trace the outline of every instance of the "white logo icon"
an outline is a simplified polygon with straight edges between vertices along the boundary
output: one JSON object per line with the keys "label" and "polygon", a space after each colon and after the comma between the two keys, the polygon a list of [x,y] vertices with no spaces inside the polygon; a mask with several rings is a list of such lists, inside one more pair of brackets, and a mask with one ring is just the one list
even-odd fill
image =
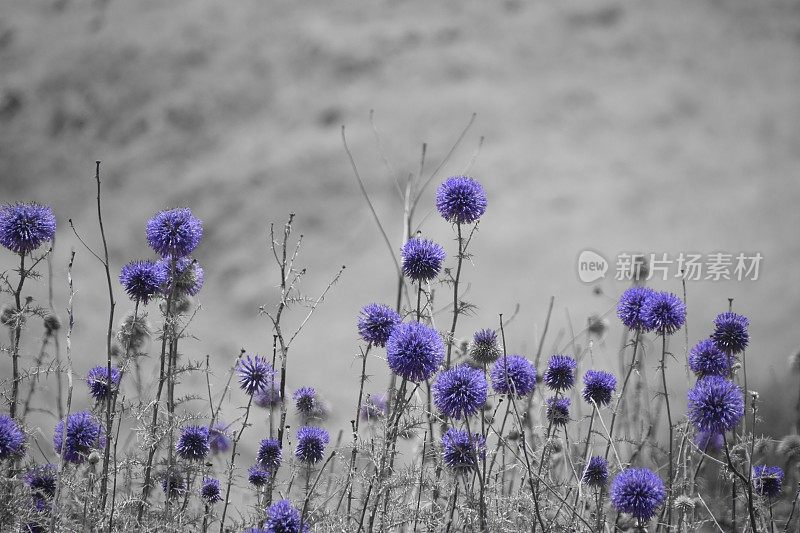
{"label": "white logo icon", "polygon": [[608,263],[604,257],[593,251],[589,250],[583,250],[578,257],[578,274],[581,281],[587,283],[593,282],[604,277],[608,269]]}

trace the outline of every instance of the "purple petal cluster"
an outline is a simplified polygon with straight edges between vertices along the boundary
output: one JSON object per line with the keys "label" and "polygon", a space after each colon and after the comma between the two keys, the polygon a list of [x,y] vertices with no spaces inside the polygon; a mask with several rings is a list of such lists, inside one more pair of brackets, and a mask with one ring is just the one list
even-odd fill
{"label": "purple petal cluster", "polygon": [[488,387],[483,371],[463,364],[444,371],[440,373],[433,385],[433,398],[435,406],[448,418],[462,419],[477,413],[486,403]]}
{"label": "purple petal cluster", "polygon": [[695,345],[690,351],[688,358],[689,368],[699,377],[714,375],[721,376],[727,376],[730,371],[730,357],[718,348],[715,341],[711,339],[704,339]]}
{"label": "purple petal cluster", "polygon": [[142,261],[133,261],[123,266],[119,276],[119,280],[131,300],[146,305],[152,297],[161,293],[162,289],[167,282],[167,274],[159,263],[147,260]]}
{"label": "purple petal cluster", "polygon": [[697,430],[715,433],[723,433],[732,429],[736,426],[744,415],[744,399],[741,389],[731,381],[720,376],[709,376],[700,379],[688,393],[687,417]]}
{"label": "purple petal cluster", "polygon": [[753,468],[753,488],[758,493],[769,498],[774,498],[780,495],[782,489],[782,485],[784,477],[784,472],[780,467],[774,466],[758,465]]}
{"label": "purple petal cluster", "polygon": [[470,347],[469,354],[472,359],[480,365],[487,365],[497,360],[501,355],[497,340],[497,335],[495,331],[491,329],[483,329],[476,332],[473,337],[473,341]]}
{"label": "purple petal cluster", "polygon": [[715,329],[711,336],[718,348],[729,354],[738,354],[745,350],[749,343],[749,320],[744,316],[730,312],[726,312],[717,316],[715,320]]}
{"label": "purple petal cluster", "polygon": [[646,468],[629,468],[619,473],[612,483],[610,494],[612,504],[618,511],[629,514],[646,523],[655,515],[656,511],[666,498],[666,490],[663,482],[657,474]]}
{"label": "purple petal cluster", "polygon": [[0,414],[0,461],[16,456],[20,455],[24,449],[25,439],[25,434],[14,419],[9,416],[4,414]]}
{"label": "purple petal cluster", "polygon": [[570,415],[569,410],[571,402],[569,398],[563,397],[555,397],[547,399],[547,406],[546,415],[549,422],[554,426],[564,426],[568,424]]}
{"label": "purple petal cluster", "polygon": [[686,307],[682,300],[677,296],[668,292],[656,292],[645,299],[640,311],[640,315],[645,329],[650,331],[654,331],[660,335],[671,335],[681,328],[685,322],[686,312]]}
{"label": "purple petal cluster", "polygon": [[266,485],[269,481],[271,473],[259,464],[255,464],[248,468],[248,480],[250,484],[256,487],[260,487]]}
{"label": "purple petal cluster", "polygon": [[329,435],[327,431],[321,428],[310,426],[303,426],[298,429],[297,436],[297,443],[295,452],[295,456],[301,461],[307,463],[315,463],[321,461],[324,455],[325,447],[329,442]]}
{"label": "purple petal cluster", "polygon": [[384,418],[388,415],[389,406],[388,405],[388,399],[386,394],[375,394],[368,396],[361,407],[360,414],[362,420],[374,420]]}
{"label": "purple petal cluster", "polygon": [[220,481],[213,478],[204,478],[201,485],[200,492],[200,496],[205,503],[211,505],[222,501]]}
{"label": "purple petal cluster", "polygon": [[698,431],[695,436],[694,441],[698,448],[705,453],[721,451],[724,445],[724,438],[721,433],[709,431]]}
{"label": "purple petal cluster", "polygon": [[164,474],[161,481],[162,492],[170,499],[176,499],[184,495],[187,489],[184,477],[177,471],[169,471]]}
{"label": "purple petal cluster", "polygon": [[111,379],[109,380],[108,366],[96,366],[89,371],[86,378],[90,393],[96,402],[101,402],[106,400],[119,386],[121,378],[121,370],[115,367],[111,366]]}
{"label": "purple petal cluster", "polygon": [[278,439],[267,439],[261,441],[256,458],[258,463],[267,470],[273,472],[278,469],[281,463],[282,455],[282,449]]}
{"label": "purple petal cluster", "polygon": [[598,407],[608,405],[611,401],[612,395],[616,389],[617,380],[615,376],[609,372],[600,370],[588,370],[583,378],[584,386],[582,394],[584,400],[590,403],[595,402]]}
{"label": "purple petal cluster", "polygon": [[199,461],[205,459],[210,451],[209,428],[205,426],[186,426],[181,430],[181,434],[176,444],[176,452],[178,456],[186,460],[192,460]]}
{"label": "purple petal cluster", "polygon": [[293,507],[289,500],[284,499],[278,501],[271,505],[267,511],[268,516],[264,526],[264,533],[305,533],[309,528],[308,524],[303,524],[301,529],[302,518],[299,511]]}
{"label": "purple petal cluster", "polygon": [[253,403],[262,408],[268,408],[280,405],[281,401],[280,388],[279,384],[271,378],[266,386],[266,387],[255,392],[253,396]]}
{"label": "purple petal cluster", "polygon": [[485,192],[481,184],[472,178],[465,176],[455,176],[449,178],[441,184],[436,193],[436,207],[442,217],[448,221],[459,224],[465,223],[469,224],[479,219],[485,212],[487,205],[487,200]]}
{"label": "purple petal cluster", "polygon": [[228,431],[228,427],[224,422],[216,421],[208,430],[208,439],[209,449],[212,454],[217,454],[226,452],[231,447],[231,436]]}
{"label": "purple petal cluster", "polygon": [[455,470],[469,470],[475,468],[478,463],[479,458],[485,457],[486,447],[486,442],[484,437],[480,434],[476,433],[471,435],[466,431],[451,428],[442,436],[443,458],[444,464]]}
{"label": "purple petal cluster", "polygon": [[179,208],[160,212],[150,219],[147,224],[146,231],[147,240],[152,249],[163,257],[168,256],[183,257],[188,255],[198,246],[203,234],[203,229],[201,221],[194,217],[189,208]]}
{"label": "purple petal cluster", "polygon": [[55,234],[56,226],[56,219],[51,208],[35,203],[17,203],[0,206],[0,245],[18,254],[26,254],[40,247],[43,242],[52,240]]}
{"label": "purple petal cluster", "polygon": [[162,286],[162,294],[167,297],[172,293],[173,279],[175,280],[175,293],[177,296],[186,295],[194,296],[199,293],[204,284],[204,270],[196,259],[185,257],[180,257],[175,260],[175,269],[170,278],[171,268],[171,256],[167,256],[155,263],[165,277],[165,282]]}
{"label": "purple petal cluster", "polygon": [[514,395],[517,397],[524,397],[529,395],[535,389],[537,373],[535,368],[529,360],[520,355],[509,355],[504,357],[500,357],[491,368],[490,373],[493,390],[499,394]]}
{"label": "purple petal cluster", "polygon": [[585,468],[582,477],[582,482],[593,487],[602,487],[606,485],[609,476],[608,463],[606,459],[600,456],[592,456]]}
{"label": "purple petal cluster", "polygon": [[557,354],[551,356],[548,362],[548,367],[543,376],[543,380],[549,388],[556,391],[569,389],[575,384],[575,373],[577,366],[577,362],[573,357]]}
{"label": "purple petal cluster", "polygon": [[656,293],[651,288],[642,286],[633,286],[625,291],[620,298],[617,307],[617,315],[625,326],[632,330],[642,330],[646,329],[642,319],[641,310],[646,299]]}
{"label": "purple petal cluster", "polygon": [[56,491],[57,485],[58,474],[56,465],[47,463],[49,464],[33,467],[26,473],[24,478],[31,491],[35,503],[37,507],[42,506],[54,496]]}
{"label": "purple petal cluster", "polygon": [[387,305],[372,303],[362,308],[359,316],[357,325],[359,334],[364,341],[380,347],[384,347],[393,330],[402,322],[400,315],[393,309]]}
{"label": "purple petal cluster", "polygon": [[388,364],[393,373],[410,381],[417,383],[426,380],[432,376],[444,360],[445,350],[444,344],[438,332],[434,329],[418,322],[402,323],[394,329],[387,342],[386,347]]}
{"label": "purple petal cluster", "polygon": [[296,390],[293,394],[296,409],[301,413],[306,414],[310,414],[314,412],[317,406],[317,393],[315,389],[311,387],[303,387]]}
{"label": "purple petal cluster", "polygon": [[104,447],[106,440],[101,425],[97,419],[88,411],[81,411],[70,414],[66,421],[66,439],[64,439],[65,422],[62,418],[55,427],[53,441],[55,452],[61,456],[62,452],[64,460],[77,464],[83,463],[93,449]]}
{"label": "purple petal cluster", "polygon": [[247,394],[252,395],[258,391],[266,389],[272,382],[275,373],[270,364],[265,357],[258,355],[252,356],[248,355],[241,359],[237,366],[237,371],[240,386]]}
{"label": "purple petal cluster", "polygon": [[401,251],[402,259],[402,268],[404,275],[412,280],[420,282],[434,279],[439,273],[446,255],[441,246],[434,242],[423,238],[412,238],[406,242]]}

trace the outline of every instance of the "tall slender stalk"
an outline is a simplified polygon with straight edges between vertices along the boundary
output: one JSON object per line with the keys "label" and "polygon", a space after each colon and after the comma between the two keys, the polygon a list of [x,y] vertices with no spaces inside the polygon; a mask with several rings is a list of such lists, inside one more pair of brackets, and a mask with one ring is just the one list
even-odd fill
{"label": "tall slender stalk", "polygon": [[672,507],[671,503],[673,499],[673,442],[674,438],[673,433],[673,426],[666,377],[666,335],[662,334],[661,374],[667,415],[669,443],[668,448],[668,472],[667,495],[666,507],[667,511],[667,530],[671,530],[672,520]]}
{"label": "tall slender stalk", "polygon": [[464,255],[464,242],[462,235],[461,223],[456,223],[457,232],[458,250],[456,275],[453,279],[453,316],[449,334],[447,340],[446,368],[451,367],[451,356],[452,348],[455,343],[455,334],[460,308],[458,294],[460,277]]}
{"label": "tall slender stalk", "polygon": [[26,278],[25,263],[25,252],[20,253],[19,281],[14,293],[16,315],[14,320],[13,335],[12,360],[12,394],[10,406],[10,414],[11,418],[16,418],[19,389],[19,348],[22,329],[23,315],[21,300],[21,292]]}
{"label": "tall slender stalk", "polygon": [[248,424],[249,414],[253,399],[252,395],[250,395],[241,429],[235,437],[233,441],[231,460],[228,473],[228,478],[226,487],[226,491],[223,509],[220,521],[220,533],[224,533],[225,521],[228,508],[233,477],[233,473],[235,469],[235,463],[238,443],[241,439],[242,435]]}

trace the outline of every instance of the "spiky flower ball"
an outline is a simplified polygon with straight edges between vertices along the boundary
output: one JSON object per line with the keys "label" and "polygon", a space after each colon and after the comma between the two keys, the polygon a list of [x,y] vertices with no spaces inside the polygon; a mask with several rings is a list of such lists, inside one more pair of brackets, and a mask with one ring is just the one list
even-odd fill
{"label": "spiky flower ball", "polygon": [[258,463],[268,471],[274,471],[278,469],[281,463],[282,455],[282,449],[278,439],[267,439],[261,440],[256,459]]}
{"label": "spiky flower ball", "polygon": [[434,242],[423,238],[412,238],[406,242],[401,251],[402,259],[402,268],[404,275],[414,281],[422,282],[436,278],[440,271],[446,255],[441,246]]}
{"label": "spiky flower ball", "polygon": [[548,421],[554,426],[564,426],[569,423],[569,409],[571,402],[569,398],[563,397],[554,398],[556,397],[547,399],[547,408],[546,413]]}
{"label": "spiky flower ball", "polygon": [[424,381],[431,377],[444,360],[445,350],[444,344],[438,332],[429,326],[416,322],[401,324],[394,329],[386,343],[387,361],[390,369],[397,375],[415,383]]}
{"label": "spiky flower ball", "polygon": [[167,281],[167,274],[159,264],[148,260],[142,261],[134,261],[127,264],[122,267],[119,277],[120,282],[131,300],[146,305],[153,296],[160,294],[162,289]]}
{"label": "spiky flower ball", "polygon": [[321,428],[310,426],[303,426],[298,429],[297,436],[297,443],[295,452],[295,456],[301,461],[307,463],[315,463],[323,459],[325,447],[329,442],[329,435],[327,431]]}
{"label": "spiky flower ball", "polygon": [[35,203],[17,203],[0,206],[0,245],[18,254],[26,254],[40,247],[43,242],[52,240],[55,234],[56,226],[56,219],[51,208]]}
{"label": "spiky flower ball", "polygon": [[209,433],[208,427],[204,426],[186,426],[181,430],[181,434],[176,444],[176,452],[178,456],[186,460],[193,460],[197,461],[202,460],[207,456],[210,450]]}
{"label": "spiky flower ball", "polygon": [[258,391],[266,389],[272,381],[274,376],[274,371],[271,365],[265,357],[258,355],[252,356],[248,355],[241,359],[237,366],[237,371],[240,386],[247,394],[252,395]]}
{"label": "spiky flower ball", "polygon": [[172,257],[167,255],[156,263],[165,279],[165,283],[161,287],[162,294],[167,297],[172,293],[173,287],[173,278],[175,281],[175,294],[180,297],[188,295],[193,296],[199,293],[204,284],[204,270],[197,260],[187,257],[176,258],[174,270],[170,278]]}
{"label": "spiky flower ball", "polygon": [[723,351],[718,348],[714,340],[710,339],[704,339],[696,344],[690,351],[688,358],[689,367],[698,377],[702,377],[711,375],[726,376],[730,373],[730,359]]}
{"label": "spiky flower ball", "polygon": [[717,452],[721,451],[724,445],[724,438],[721,433],[710,431],[698,431],[695,436],[694,441],[698,448],[705,453]]}
{"label": "spiky flower ball", "polygon": [[476,433],[471,435],[466,431],[451,428],[442,436],[443,458],[444,464],[455,470],[469,470],[475,468],[478,463],[479,458],[481,459],[485,456],[486,448],[485,438],[480,434]]}
{"label": "spiky flower ball", "polygon": [[33,467],[26,473],[24,478],[31,491],[35,503],[37,507],[41,507],[55,495],[57,484],[58,474],[56,464],[47,464]]}
{"label": "spiky flower ball", "polygon": [[715,320],[715,329],[711,337],[720,349],[729,354],[738,354],[745,350],[749,343],[749,320],[744,316],[730,312],[726,312],[717,316]]}
{"label": "spiky flower ball", "polygon": [[87,383],[91,396],[98,402],[106,401],[108,397],[118,389],[121,378],[121,370],[115,367],[111,366],[111,379],[109,380],[108,366],[96,366],[90,370],[87,376]]}
{"label": "spiky flower ball", "polygon": [[102,448],[106,441],[101,425],[97,419],[88,411],[80,411],[70,414],[66,421],[66,439],[64,439],[65,422],[62,418],[55,427],[53,441],[55,453],[63,456],[64,460],[77,464],[83,463],[94,448]]}
{"label": "spiky flower ball", "polygon": [[599,407],[607,405],[611,402],[612,395],[616,389],[617,380],[615,376],[609,372],[600,370],[588,370],[583,378],[584,386],[582,394],[584,400],[590,403],[594,402]]}
{"label": "spiky flower ball", "polygon": [[549,388],[556,391],[569,389],[575,384],[575,371],[577,367],[577,362],[573,357],[557,354],[551,356],[548,362],[548,367],[543,376],[543,380]]}
{"label": "spiky flower ball", "polygon": [[587,485],[594,487],[603,487],[607,483],[609,475],[608,468],[608,463],[606,459],[600,456],[592,456],[585,468],[582,477],[582,482]]}
{"label": "spiky flower ball", "polygon": [[226,452],[231,447],[231,436],[225,423],[217,421],[208,429],[208,439],[209,449],[212,454],[217,454]]}
{"label": "spiky flower ball", "polygon": [[248,479],[249,483],[256,487],[260,487],[267,484],[270,478],[270,472],[257,463],[248,468]]}
{"label": "spiky flower ball", "polygon": [[466,176],[455,176],[449,178],[439,186],[436,195],[436,207],[442,217],[448,221],[459,224],[465,223],[469,224],[479,219],[485,212],[487,205],[487,200],[485,192],[482,186],[478,181]]}
{"label": "spiky flower ball", "polygon": [[617,315],[625,326],[632,330],[643,330],[647,329],[644,324],[641,312],[644,302],[650,297],[655,294],[654,290],[648,287],[640,286],[633,286],[625,291],[620,298],[617,307]]}
{"label": "spiky flower ball", "polygon": [[646,298],[640,311],[641,318],[645,329],[656,332],[660,335],[671,335],[681,328],[685,322],[686,312],[686,307],[682,300],[677,296],[668,292],[658,292]]}
{"label": "spiky flower ball", "polygon": [[465,364],[444,371],[440,373],[433,385],[433,399],[436,406],[446,417],[460,419],[470,416],[478,412],[486,403],[488,385],[482,370],[476,369]]}
{"label": "spiky flower ball", "polygon": [[265,388],[255,392],[253,396],[253,403],[262,408],[268,408],[277,406],[281,404],[280,385],[272,379],[269,382]]}
{"label": "spiky flower ball", "polygon": [[302,518],[299,511],[293,507],[289,500],[284,499],[278,501],[271,505],[267,511],[268,516],[264,526],[264,533],[305,533],[309,528],[308,524],[303,524],[301,529]]}
{"label": "spiky flower ball", "polygon": [[769,498],[774,498],[780,495],[782,488],[782,484],[784,476],[784,472],[780,467],[774,466],[758,465],[753,468],[753,488],[758,493]]}
{"label": "spiky flower ball", "polygon": [[741,389],[731,381],[719,376],[708,376],[697,381],[695,385],[688,393],[687,417],[698,431],[706,431],[716,433],[723,433],[732,429],[736,426],[744,415],[744,399]]}
{"label": "spiky flower ball", "polygon": [[201,485],[200,491],[200,495],[203,501],[207,504],[212,505],[221,501],[222,501],[220,481],[213,478],[204,478]]}
{"label": "spiky flower ball", "polygon": [[497,360],[501,354],[497,341],[497,335],[495,331],[491,329],[483,329],[476,332],[473,337],[473,341],[469,349],[469,354],[472,359],[480,365],[487,365]]}
{"label": "spiky flower ball", "polygon": [[173,470],[164,473],[161,482],[162,490],[168,499],[177,499],[184,495],[186,491],[186,485],[184,477],[177,471]]}
{"label": "spiky flower ball", "polygon": [[372,303],[362,308],[359,316],[357,325],[359,334],[364,341],[380,347],[385,346],[388,339],[393,330],[402,322],[400,315],[393,309],[387,305]]}
{"label": "spiky flower ball", "polygon": [[646,523],[655,515],[656,511],[666,498],[666,490],[663,482],[657,474],[646,468],[629,468],[619,473],[612,483],[610,494],[612,504],[618,511],[629,514]]}
{"label": "spiky flower ball", "polygon": [[178,208],[160,212],[148,221],[146,229],[147,240],[152,249],[163,257],[168,256],[183,257],[188,255],[198,246],[203,234],[202,222],[194,216],[189,208]]}
{"label": "spiky flower ball", "polygon": [[25,435],[15,420],[9,416],[4,414],[0,414],[0,461],[19,455],[24,451]]}
{"label": "spiky flower ball", "polygon": [[490,374],[493,390],[500,394],[510,395],[514,394],[517,397],[523,397],[532,393],[535,388],[537,375],[536,370],[532,363],[527,359],[520,355],[509,355],[504,357],[500,357],[491,368]]}
{"label": "spiky flower ball", "polygon": [[315,389],[311,387],[303,387],[296,390],[293,394],[293,398],[295,402],[296,409],[301,413],[305,414],[309,414],[313,413],[317,406],[317,393]]}
{"label": "spiky flower ball", "polygon": [[386,394],[374,394],[368,396],[361,407],[360,414],[362,420],[374,420],[384,418],[388,415],[389,406],[388,405],[388,399]]}

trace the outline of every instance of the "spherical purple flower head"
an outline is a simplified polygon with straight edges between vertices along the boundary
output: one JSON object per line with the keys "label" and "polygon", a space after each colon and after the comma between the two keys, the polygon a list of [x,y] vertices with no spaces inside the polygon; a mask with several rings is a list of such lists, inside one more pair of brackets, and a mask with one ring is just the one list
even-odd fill
{"label": "spherical purple flower head", "polygon": [[682,300],[674,294],[667,292],[657,292],[646,298],[641,308],[640,313],[645,329],[656,332],[660,335],[671,335],[681,328],[685,322],[686,312],[686,307]]}
{"label": "spherical purple flower head", "polygon": [[4,460],[11,457],[18,456],[24,451],[25,435],[15,420],[3,413],[0,417],[0,461]]}
{"label": "spherical purple flower head", "polygon": [[590,403],[595,402],[598,407],[608,405],[611,401],[613,392],[616,390],[617,381],[615,376],[609,372],[600,370],[588,370],[583,378],[584,386],[582,395],[585,401]]}
{"label": "spherical purple flower head", "polygon": [[462,419],[477,413],[486,403],[488,387],[483,371],[463,364],[444,371],[440,373],[433,385],[433,401],[437,408],[448,418]]}
{"label": "spherical purple flower head", "polygon": [[77,464],[83,463],[93,449],[103,447],[106,441],[101,425],[89,411],[81,411],[69,415],[66,424],[66,440],[63,439],[64,426],[65,422],[62,418],[55,427],[53,441],[55,452],[61,456],[62,452],[64,460]]}
{"label": "spherical purple flower head", "polygon": [[556,391],[569,389],[575,384],[575,371],[577,367],[577,362],[573,357],[557,354],[551,356],[548,362],[548,367],[544,374],[543,379],[546,385],[551,389]]}
{"label": "spherical purple flower head", "polygon": [[237,371],[239,378],[240,387],[248,394],[253,395],[255,392],[266,389],[272,382],[275,373],[270,364],[265,357],[258,355],[254,357],[249,355],[239,361]]}
{"label": "spherical purple flower head", "polygon": [[231,436],[228,431],[228,427],[225,423],[217,421],[208,429],[208,439],[209,449],[212,454],[217,454],[226,452],[230,448],[231,442]]}
{"label": "spherical purple flower head", "polygon": [[455,176],[449,178],[439,186],[436,196],[436,208],[444,219],[454,223],[472,223],[479,219],[485,212],[487,205],[487,200],[485,192],[482,186],[478,181],[466,176]]}
{"label": "spherical purple flower head", "polygon": [[605,458],[598,456],[593,456],[590,459],[582,475],[582,482],[593,487],[603,487],[607,483],[609,474],[608,469],[608,464]]}
{"label": "spherical purple flower head", "polygon": [[256,459],[259,464],[268,471],[274,471],[278,469],[281,463],[282,455],[282,449],[279,441],[275,439],[268,439],[270,438],[261,440]]}
{"label": "spherical purple flower head", "polygon": [[411,322],[398,325],[391,334],[386,345],[388,365],[395,374],[408,380],[417,383],[426,380],[432,376],[444,360],[445,350],[444,344],[439,334],[435,329],[417,322]]}
{"label": "spherical purple flower head", "polygon": [[280,385],[271,378],[265,388],[255,392],[253,396],[253,403],[262,408],[267,408],[277,406],[281,404]]}
{"label": "spherical purple flower head", "polygon": [[654,290],[648,287],[640,286],[633,286],[625,291],[620,298],[617,307],[617,315],[625,326],[632,330],[638,329],[642,330],[646,329],[642,319],[641,310],[644,303],[647,298],[655,294]]}
{"label": "spherical purple flower head", "polygon": [[[197,260],[186,257],[181,257],[176,260],[174,275],[176,295],[188,295],[193,296],[199,293],[204,284],[204,271]],[[169,296],[172,291],[172,284],[170,276],[171,266],[171,256],[167,256],[157,262],[157,267],[162,271],[166,281],[161,288],[163,296]]]}
{"label": "spherical purple flower head", "polygon": [[705,453],[721,451],[724,445],[724,438],[722,434],[717,432],[703,431],[698,431],[695,436],[694,441],[698,448]]}
{"label": "spherical purple flower head", "polygon": [[706,431],[716,433],[723,433],[732,429],[736,426],[744,415],[744,399],[741,389],[731,381],[719,376],[708,376],[697,381],[695,385],[688,393],[687,417],[698,431]]}
{"label": "spherical purple flower head", "polygon": [[715,320],[715,330],[711,336],[718,348],[729,354],[737,354],[743,351],[749,345],[749,320],[744,316],[730,312],[726,312],[717,316]]}
{"label": "spherical purple flower head", "polygon": [[501,354],[497,342],[497,336],[495,331],[491,329],[483,329],[475,332],[469,354],[475,362],[481,365],[487,365],[497,360]]}
{"label": "spherical purple flower head", "polygon": [[657,508],[666,500],[666,492],[663,481],[657,474],[646,468],[629,468],[619,473],[612,483],[610,495],[612,504],[618,511],[626,513],[644,522],[648,521],[655,515]]}
{"label": "spherical purple flower head", "polygon": [[167,280],[167,273],[159,264],[148,260],[143,261],[133,261],[123,266],[119,276],[119,280],[129,297],[133,300],[146,305],[152,297],[160,293]]}
{"label": "spherical purple flower head", "polygon": [[204,459],[210,451],[209,430],[207,426],[186,426],[181,429],[181,434],[176,444],[176,452],[178,456],[186,460],[192,460],[199,461]]}
{"label": "spherical purple flower head", "polygon": [[451,428],[442,436],[443,456],[443,461],[449,467],[459,471],[472,469],[477,465],[479,456],[481,459],[485,457],[486,445],[485,438],[480,434],[474,433],[471,438],[467,431]]}
{"label": "spherical purple flower head", "polygon": [[108,370],[107,366],[96,366],[90,370],[87,376],[87,384],[89,388],[91,396],[98,402],[104,401],[118,388],[121,378],[121,371],[117,368],[112,366],[111,371],[111,380],[108,379]]}
{"label": "spherical purple flower head", "polygon": [[358,320],[358,331],[363,340],[380,347],[384,347],[393,329],[402,323],[402,319],[398,313],[387,305],[372,303],[362,308]]}
{"label": "spherical purple flower head", "polygon": [[690,351],[688,358],[689,367],[697,376],[702,377],[711,375],[728,376],[730,369],[730,361],[728,356],[721,350],[717,347],[715,342],[711,339],[704,339],[695,345]]}
{"label": "spherical purple flower head", "polygon": [[784,476],[784,472],[780,467],[774,466],[758,465],[753,468],[753,488],[758,493],[769,498],[774,498],[780,495],[782,488],[782,484]]}
{"label": "spherical purple flower head", "polygon": [[307,463],[315,463],[321,460],[324,455],[325,447],[329,442],[329,435],[327,431],[321,428],[310,426],[303,426],[298,429],[297,436],[297,443],[295,451],[295,456],[301,461]]}
{"label": "spherical purple flower head", "polygon": [[305,533],[309,528],[308,524],[303,524],[302,529],[301,528],[302,519],[299,511],[293,507],[290,501],[285,499],[278,501],[271,505],[267,511],[268,517],[264,525],[264,533]]}
{"label": "spherical purple flower head", "polygon": [[311,387],[303,387],[296,390],[293,394],[293,398],[295,402],[296,409],[301,413],[306,414],[311,414],[315,409],[318,402],[317,393],[315,389]]}
{"label": "spherical purple flower head", "polygon": [[435,278],[439,273],[446,255],[441,246],[434,242],[426,239],[418,238],[412,238],[406,242],[401,251],[402,259],[402,269],[405,276],[415,281],[428,281]]}
{"label": "spherical purple flower head", "polygon": [[203,235],[202,222],[191,214],[190,208],[178,208],[160,212],[148,221],[146,229],[147,240],[152,249],[163,257],[168,256],[183,257],[190,254],[198,245]]}
{"label": "spherical purple flower head", "polygon": [[529,395],[535,388],[537,375],[536,370],[532,363],[524,357],[520,355],[509,355],[504,357],[500,357],[491,368],[490,373],[493,390],[498,393],[508,395],[514,394],[518,397],[523,397]]}
{"label": "spherical purple flower head", "polygon": [[45,503],[53,497],[56,491],[57,479],[57,467],[52,464],[44,464],[46,465],[37,466],[29,470],[25,475],[25,482],[30,488],[32,495],[37,506],[41,503]]}
{"label": "spherical purple flower head", "polygon": [[175,499],[184,495],[186,491],[186,486],[184,478],[178,471],[169,471],[164,474],[161,482],[162,490],[169,499]]}
{"label": "spherical purple flower head", "polygon": [[208,504],[213,504],[222,501],[220,483],[217,479],[211,478],[204,478],[201,485],[200,491],[200,495],[203,501]]}
{"label": "spherical purple flower head", "polygon": [[362,420],[372,420],[384,418],[388,415],[389,406],[388,405],[388,399],[386,394],[378,394],[374,395],[369,395],[361,407],[360,414]]}
{"label": "spherical purple flower head", "polygon": [[563,397],[558,398],[549,398],[547,401],[547,418],[550,423],[555,426],[564,426],[569,423],[569,409],[571,402],[569,398]]}
{"label": "spherical purple flower head", "polygon": [[51,208],[35,203],[16,203],[6,205],[0,208],[0,244],[15,253],[26,254],[40,247],[43,242],[51,240],[55,236],[56,224],[56,219]]}
{"label": "spherical purple flower head", "polygon": [[253,464],[248,470],[248,479],[249,483],[256,487],[260,487],[266,485],[270,478],[270,472],[265,469],[259,464]]}

